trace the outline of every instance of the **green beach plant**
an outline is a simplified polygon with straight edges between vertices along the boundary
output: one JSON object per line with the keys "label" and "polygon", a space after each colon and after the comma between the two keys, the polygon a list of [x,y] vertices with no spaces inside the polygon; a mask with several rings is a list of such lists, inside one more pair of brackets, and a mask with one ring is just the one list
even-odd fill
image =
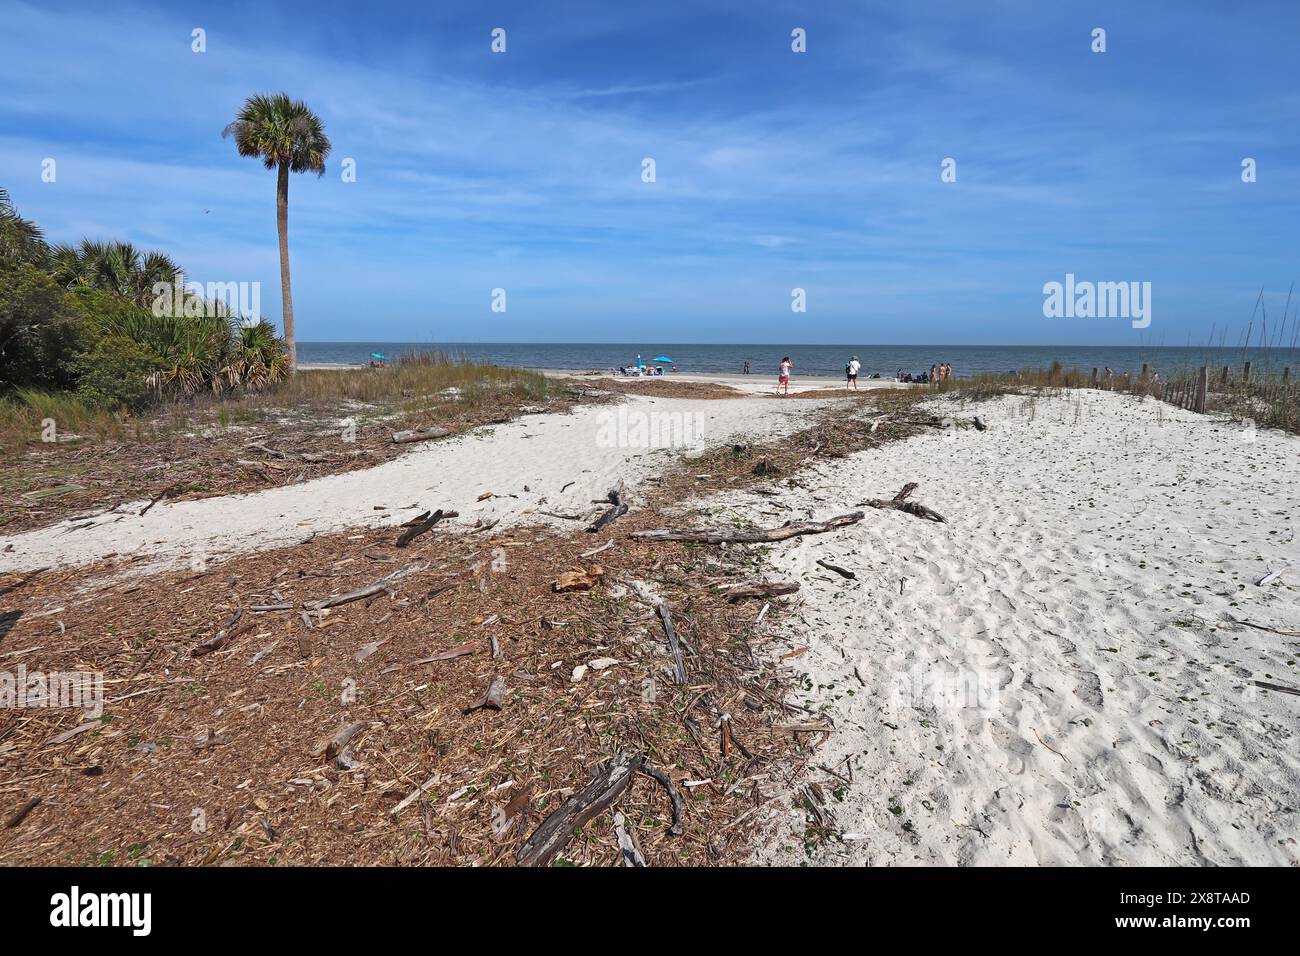
{"label": "green beach plant", "polygon": [[112,293],[140,306],[146,306],[153,300],[155,284],[172,283],[182,274],[179,266],[167,255],[158,251],[143,252],[128,242],[106,242],[84,239],[77,245],[59,244],[51,248],[48,259],[50,272],[67,289],[88,288]]}

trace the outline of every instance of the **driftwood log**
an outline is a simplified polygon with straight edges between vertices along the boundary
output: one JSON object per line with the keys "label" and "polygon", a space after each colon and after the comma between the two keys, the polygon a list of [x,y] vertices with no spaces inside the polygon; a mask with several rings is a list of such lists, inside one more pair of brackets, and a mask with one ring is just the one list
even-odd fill
{"label": "driftwood log", "polygon": [[314,747],[312,751],[312,757],[332,760],[346,749],[354,737],[367,726],[366,721],[356,721],[340,728],[333,734],[320,740]]}
{"label": "driftwood log", "polygon": [[441,520],[459,516],[458,512],[438,510],[431,513],[427,511],[403,525],[406,529],[395,542],[395,546],[400,548],[404,547],[417,537],[429,531]]}
{"label": "driftwood log", "polygon": [[387,579],[341,595],[334,595],[327,598],[303,604],[307,610],[320,610],[371,597],[384,593],[388,591]]}
{"label": "driftwood log", "polygon": [[418,659],[411,663],[418,665],[449,660],[476,653],[477,647],[473,642],[466,642],[440,653]]}
{"label": "driftwood log", "polygon": [[213,635],[191,648],[191,656],[198,657],[217,651],[229,643],[236,637],[251,629],[256,623],[252,620],[243,621],[243,609],[235,612],[222,628]]}
{"label": "driftwood log", "polygon": [[612,506],[585,530],[590,533],[598,532],[628,511],[629,507],[623,497],[623,484],[621,480],[614,488],[610,489],[607,495],[607,500]]}
{"label": "driftwood log", "polygon": [[674,661],[674,678],[677,685],[682,686],[688,682],[679,639],[677,635],[670,610],[666,603],[661,601],[658,604],[656,609],[666,635]]}
{"label": "driftwood log", "polygon": [[714,544],[729,543],[759,543],[776,542],[803,535],[824,533],[861,521],[864,516],[863,511],[855,511],[823,521],[788,522],[780,527],[772,529],[663,529],[633,532],[630,537],[653,541],[682,541]]}
{"label": "driftwood log", "polygon": [[740,585],[725,589],[721,593],[729,603],[736,603],[742,600],[754,598],[763,598],[783,595],[793,593],[799,590],[800,586],[798,582],[780,582]]}
{"label": "driftwood log", "polygon": [[852,580],[856,578],[856,573],[829,562],[822,559],[817,559],[816,564],[839,575],[844,578]]}
{"label": "driftwood log", "polygon": [[452,433],[449,429],[438,427],[427,427],[429,428],[400,431],[393,433],[392,438],[393,443],[413,443],[446,436]]}
{"label": "driftwood log", "polygon": [[909,482],[891,499],[874,499],[863,502],[863,506],[879,509],[897,510],[924,519],[942,523],[946,523],[946,518],[929,508],[916,502],[909,500],[910,496],[917,487],[917,482]]}
{"label": "driftwood log", "polygon": [[5,825],[5,829],[13,829],[19,826],[32,810],[42,803],[43,798],[38,796],[30,799],[23,804],[9,819]]}
{"label": "driftwood log", "polygon": [[1263,681],[1256,680],[1252,682],[1257,686],[1267,690],[1300,696],[1300,688],[1295,688]]}
{"label": "driftwood log", "polygon": [[634,834],[625,827],[626,821],[622,813],[616,813],[614,817],[614,824],[616,839],[619,846],[622,860],[624,866],[636,868],[644,868],[646,864],[644,857],[636,841]]}
{"label": "driftwood log", "polygon": [[570,797],[555,811],[548,816],[527,839],[516,856],[520,866],[548,867],[568,843],[577,829],[612,805],[630,785],[636,773],[644,765],[645,756],[643,752],[623,751],[594,772],[592,778],[584,788]]}
{"label": "driftwood log", "polygon": [[480,709],[490,709],[499,711],[502,709],[506,687],[505,676],[495,675],[491,680],[486,690],[479,700],[464,710],[465,714]]}

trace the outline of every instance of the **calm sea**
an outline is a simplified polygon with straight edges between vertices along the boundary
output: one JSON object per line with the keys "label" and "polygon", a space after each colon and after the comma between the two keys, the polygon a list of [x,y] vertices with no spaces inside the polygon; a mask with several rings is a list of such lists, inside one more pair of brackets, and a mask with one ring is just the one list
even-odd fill
{"label": "calm sea", "polygon": [[900,369],[918,373],[944,361],[952,365],[956,376],[1048,367],[1055,361],[1088,372],[1094,367],[1137,372],[1144,362],[1163,374],[1207,364],[1216,369],[1224,364],[1236,367],[1249,360],[1259,372],[1297,366],[1296,349],[1259,349],[1192,347],[1053,346],[1019,346],[735,345],[528,343],[299,342],[299,362],[365,365],[374,351],[394,360],[403,350],[436,348],[480,362],[513,367],[595,370],[634,364],[638,352],[648,364],[661,355],[670,358],[680,372],[739,373],[745,360],[751,362],[755,374],[773,374],[783,355],[790,355],[797,374],[841,377],[846,363],[854,354],[862,361],[864,378],[874,373],[890,378]]}

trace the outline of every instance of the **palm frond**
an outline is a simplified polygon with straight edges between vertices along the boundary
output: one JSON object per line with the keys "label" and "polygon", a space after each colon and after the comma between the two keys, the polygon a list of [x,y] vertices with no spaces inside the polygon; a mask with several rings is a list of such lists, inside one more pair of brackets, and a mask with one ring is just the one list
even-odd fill
{"label": "palm frond", "polygon": [[275,169],[283,165],[293,172],[312,172],[323,175],[327,158],[332,147],[319,117],[302,100],[294,100],[284,93],[250,95],[240,110],[236,118],[223,129],[222,138],[233,138],[238,152],[242,156],[262,159],[267,169]]}

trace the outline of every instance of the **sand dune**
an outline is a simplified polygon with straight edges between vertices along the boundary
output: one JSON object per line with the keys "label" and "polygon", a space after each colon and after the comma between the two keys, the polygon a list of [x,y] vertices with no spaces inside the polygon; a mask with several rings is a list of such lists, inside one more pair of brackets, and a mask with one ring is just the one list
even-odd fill
{"label": "sand dune", "polygon": [[[921,483],[915,497],[948,517],[950,524],[933,524],[897,512],[871,511],[857,527],[775,547],[773,576],[804,581],[799,608],[784,627],[791,646],[811,649],[790,661],[806,678],[803,704],[832,716],[837,728],[812,762],[853,776],[852,786],[819,769],[810,772],[827,793],[827,813],[846,842],[831,842],[810,854],[818,864],[1296,864],[1300,801],[1300,697],[1259,688],[1254,680],[1300,688],[1300,629],[1288,636],[1231,622],[1235,619],[1282,630],[1300,628],[1300,546],[1294,537],[1300,506],[1300,437],[1259,432],[1103,392],[1047,400],[1005,399],[978,407],[991,428],[932,433],[818,468],[805,485],[759,505],[737,497],[733,507],[761,522],[832,513],[869,497],[889,497],[907,480]],[[769,821],[764,862],[803,862],[804,813],[786,801]],[[833,576],[814,564],[821,557],[857,572],[855,582]],[[1290,567],[1277,581],[1257,586],[1266,572]]]}

